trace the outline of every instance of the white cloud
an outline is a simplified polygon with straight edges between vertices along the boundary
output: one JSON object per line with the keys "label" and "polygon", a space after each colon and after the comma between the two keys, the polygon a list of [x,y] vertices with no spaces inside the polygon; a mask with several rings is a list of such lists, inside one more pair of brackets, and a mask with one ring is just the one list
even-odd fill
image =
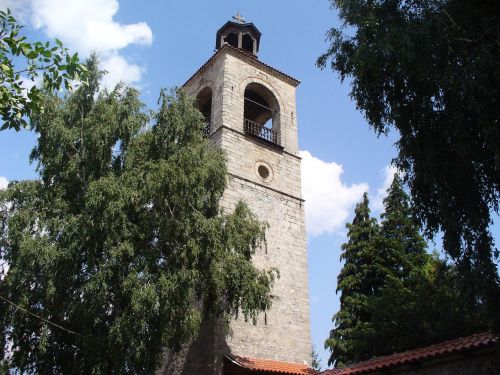
{"label": "white cloud", "polygon": [[[33,26],[43,30],[50,39],[56,38],[61,39],[70,50],[77,50],[82,57],[88,56],[91,51],[96,51],[100,55],[103,68],[110,72],[104,82],[105,86],[110,88],[119,81],[123,81],[127,83],[135,83],[141,80],[144,69],[138,65],[130,62],[120,54],[120,50],[132,44],[143,45],[152,45],[153,35],[149,26],[143,22],[124,25],[112,20],[119,9],[118,0],[17,0],[16,9],[29,9],[29,18]],[[14,3],[12,0],[0,0],[0,5]],[[24,7],[18,6],[19,2],[23,3]]]}
{"label": "white cloud", "polygon": [[109,72],[103,77],[102,82],[103,86],[107,88],[112,88],[120,81],[124,81],[124,77],[128,77],[126,82],[139,82],[144,71],[144,69],[137,65],[131,64],[128,63],[125,58],[117,54],[106,57],[101,63],[101,68]]}
{"label": "white cloud", "polygon": [[22,24],[26,24],[30,20],[28,19],[29,13],[29,0],[0,0],[0,10],[5,11],[9,9],[18,22]]}
{"label": "white cloud", "polygon": [[341,181],[341,176],[343,172],[342,166],[334,162],[326,162],[313,156],[307,151],[301,151],[300,155],[302,158],[302,185],[305,202],[306,225],[308,234],[315,236],[325,233],[337,233],[343,230],[346,221],[354,209],[355,204],[359,202],[364,192],[368,191],[369,187],[367,183],[363,183],[347,185]]}
{"label": "white cloud", "polygon": [[117,0],[32,0],[32,22],[36,28],[44,28],[50,38],[58,37],[62,38],[72,47],[87,55],[90,51],[105,52],[122,49],[130,44],[141,44],[150,45],[152,41],[152,33],[148,25],[142,22],[128,25],[122,25],[114,21],[113,17],[117,13],[119,5]]}
{"label": "white cloud", "polygon": [[383,201],[387,194],[387,191],[392,183],[394,178],[395,173],[398,173],[397,168],[391,165],[387,165],[380,171],[383,178],[383,183],[381,187],[377,190],[376,194],[372,200],[372,205],[371,203],[372,210],[380,213],[384,210]]}
{"label": "white cloud", "polygon": [[0,176],[0,190],[6,189],[8,185],[8,181],[6,177]]}

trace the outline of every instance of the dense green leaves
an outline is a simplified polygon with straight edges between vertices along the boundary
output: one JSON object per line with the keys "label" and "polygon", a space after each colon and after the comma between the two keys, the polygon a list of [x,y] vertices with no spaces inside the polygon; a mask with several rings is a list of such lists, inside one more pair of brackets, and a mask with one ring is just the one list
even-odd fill
{"label": "dense green leaves", "polygon": [[370,217],[370,213],[368,197],[365,192],[362,202],[357,205],[355,211],[355,216],[351,224],[347,224],[349,241],[342,246],[341,260],[345,263],[338,277],[337,292],[340,292],[340,309],[333,317],[335,328],[330,332],[330,336],[325,342],[325,346],[332,352],[329,363],[339,366],[361,359],[364,354],[356,347],[357,343],[356,338],[365,332],[369,318],[366,306],[368,298],[378,291],[383,285],[383,275],[385,271],[379,260],[375,243],[379,230],[376,220]]}
{"label": "dense green leaves", "polygon": [[398,278],[401,280],[405,280],[411,272],[423,266],[427,261],[426,245],[409,204],[409,198],[403,188],[401,179],[398,174],[395,174],[393,181],[387,192],[387,196],[384,200],[384,211],[381,215],[380,235],[376,240],[376,247],[385,253],[381,254],[390,269],[390,275]]}
{"label": "dense green leaves", "polygon": [[[259,271],[251,264],[251,256],[263,239],[265,229],[244,204],[239,203],[230,215],[219,211],[219,202],[226,185],[225,159],[222,151],[203,137],[203,118],[183,93],[161,94],[158,109],[149,120],[145,114],[135,89],[119,86],[110,92],[99,91],[97,62],[94,56],[89,62],[89,82],[64,99],[49,94],[43,97],[44,112],[32,116],[32,127],[40,135],[31,157],[38,165],[41,180],[12,182],[6,191],[0,192],[1,257],[10,266],[0,286],[0,294],[20,307],[0,303],[3,344],[12,344],[11,366],[37,374],[150,374],[157,370],[165,348],[175,350],[196,334],[204,318],[241,313],[248,319],[253,319],[273,302],[270,291],[275,275],[273,270]],[[71,334],[29,314],[26,310],[76,333]]]}
{"label": "dense green leaves", "polygon": [[489,229],[492,211],[498,213],[500,192],[500,131],[499,116],[500,70],[498,66],[500,46],[500,17],[497,1],[446,0],[442,1],[427,0],[397,1],[332,0],[332,7],[337,9],[344,25],[329,31],[328,36],[331,43],[327,52],[318,59],[318,65],[325,68],[328,64],[342,79],[351,78],[351,95],[365,115],[372,128],[379,134],[395,129],[401,135],[397,145],[399,153],[394,162],[405,175],[411,194],[417,218],[423,224],[427,236],[442,232],[444,250],[457,262],[460,273],[468,278],[470,300],[481,299],[489,302],[491,315],[498,315],[500,296],[500,284],[495,264],[496,252]]}
{"label": "dense green leaves", "polygon": [[23,127],[27,127],[26,118],[36,113],[44,110],[43,105],[42,93],[43,89],[37,86],[39,78],[45,89],[51,91],[63,88],[71,89],[72,81],[85,78],[87,70],[85,66],[79,63],[78,54],[71,55],[58,39],[53,46],[48,41],[44,44],[40,42],[30,43],[26,41],[26,37],[20,34],[21,28],[8,9],[4,11],[0,10],[0,115],[2,119],[0,130],[12,128],[18,130]]}
{"label": "dense green leaves", "polygon": [[408,196],[403,189],[400,178],[396,175],[384,201],[385,212],[381,215],[382,219],[380,226],[370,217],[367,196],[357,207],[353,223],[348,225],[349,241],[342,246],[342,258],[345,262],[338,279],[337,292],[341,292],[340,309],[334,317],[335,326],[325,344],[332,352],[329,362],[337,367],[379,356],[412,349],[481,330],[487,327],[483,307],[480,301],[472,303],[463,297],[463,279],[457,275],[456,268],[448,265],[437,257],[426,252],[426,244],[419,232],[419,227],[413,218]]}
{"label": "dense green leaves", "polygon": [[426,346],[461,336],[479,332],[488,329],[484,314],[478,306],[469,304],[463,297],[460,279],[455,267],[447,265],[435,255],[426,256],[426,262],[420,267],[414,267],[406,278],[402,279],[391,275],[385,282],[384,287],[378,295],[370,299],[368,307],[371,317],[371,323],[372,329],[367,336],[362,338],[372,346],[368,357],[380,356]]}

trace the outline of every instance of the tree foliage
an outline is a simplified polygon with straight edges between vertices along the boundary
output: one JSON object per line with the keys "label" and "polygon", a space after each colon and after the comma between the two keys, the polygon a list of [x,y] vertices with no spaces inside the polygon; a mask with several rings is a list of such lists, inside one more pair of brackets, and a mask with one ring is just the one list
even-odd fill
{"label": "tree foliage", "polygon": [[311,364],[311,368],[313,368],[315,370],[320,371],[321,369],[321,361],[319,357],[319,353],[313,347],[311,353],[311,357],[312,359]]}
{"label": "tree foliage", "polygon": [[32,127],[40,136],[30,158],[37,163],[40,180],[12,182],[6,191],[0,192],[1,258],[9,267],[0,285],[2,348],[12,344],[10,365],[26,373],[49,374],[152,374],[158,367],[165,348],[175,350],[196,334],[204,318],[241,313],[247,319],[256,319],[257,313],[268,308],[273,300],[270,291],[275,275],[275,270],[258,271],[251,263],[252,255],[263,239],[265,228],[242,202],[229,214],[220,212],[219,201],[226,185],[226,171],[224,153],[202,136],[203,118],[183,92],[160,95],[159,107],[150,120],[145,114],[135,89],[119,85],[112,92],[100,91],[96,57],[88,61],[89,82],[64,99],[49,93],[42,97],[45,111],[32,116]]}
{"label": "tree foliage", "polygon": [[405,279],[398,278],[391,275],[386,280],[384,286],[378,295],[370,299],[367,307],[371,315],[372,330],[363,339],[371,344],[370,358],[423,347],[457,337],[479,332],[487,329],[486,319],[479,306],[468,304],[462,295],[462,289],[459,276],[456,271],[456,267],[450,266],[434,254],[427,256],[424,264],[420,267],[414,267]]}
{"label": "tree foliage", "polygon": [[338,277],[337,288],[337,293],[341,292],[340,299],[340,309],[333,317],[335,328],[331,330],[329,337],[325,342],[325,348],[329,348],[332,353],[328,363],[340,366],[359,360],[363,355],[362,350],[358,346],[357,337],[363,335],[366,330],[370,328],[368,323],[370,319],[366,306],[369,297],[378,291],[383,285],[381,272],[385,271],[379,260],[375,245],[375,240],[378,236],[379,228],[376,220],[370,216],[369,201],[366,192],[362,201],[356,207],[353,222],[347,224],[349,241],[342,245],[341,260],[345,262]]}
{"label": "tree foliage", "polygon": [[[86,69],[84,65],[80,64],[77,53],[71,55],[59,40],[55,39],[55,44],[37,42],[31,43],[27,42],[27,38],[20,33],[22,28],[8,10],[4,11],[0,10],[0,114],[2,118],[1,130],[12,128],[17,130],[28,125],[26,119],[37,112],[43,111],[43,101],[42,96],[43,90],[58,90],[63,87],[71,90],[71,82],[80,78],[84,78],[86,74]],[[37,87],[37,78],[41,78],[44,88]]]}
{"label": "tree foliage", "polygon": [[416,348],[486,328],[481,303],[471,304],[464,298],[461,278],[457,276],[456,268],[448,265],[437,257],[426,252],[426,244],[413,217],[408,195],[403,190],[401,179],[396,175],[384,200],[385,211],[381,216],[382,220],[380,226],[373,224],[369,226],[371,235],[361,235],[363,226],[375,220],[370,218],[366,195],[356,209],[355,217],[352,224],[348,224],[348,242],[342,246],[342,259],[346,261],[338,279],[338,292],[342,292],[340,310],[334,317],[335,326],[325,344],[332,352],[329,362],[337,367],[370,359],[374,357]]}
{"label": "tree foliage", "polygon": [[396,277],[401,280],[405,280],[415,268],[419,268],[423,266],[427,260],[426,243],[420,232],[420,228],[413,216],[412,210],[410,206],[409,197],[403,188],[402,182],[399,174],[395,174],[393,181],[387,191],[387,195],[384,199],[384,211],[381,215],[380,234],[375,241],[377,249],[380,251],[385,263],[390,269],[389,275]]}
{"label": "tree foliage", "polygon": [[481,299],[489,301],[491,315],[497,314],[500,300],[500,284],[494,260],[497,256],[490,230],[492,210],[498,214],[500,191],[500,137],[499,114],[500,71],[498,67],[500,40],[500,15],[496,1],[445,0],[379,1],[354,0],[331,0],[332,7],[338,10],[343,25],[328,32],[330,47],[318,60],[319,67],[330,66],[342,79],[351,78],[351,95],[365,115],[371,127],[380,135],[396,129],[400,136],[397,146],[399,153],[393,162],[404,174],[410,190],[417,218],[424,225],[427,236],[442,232],[444,249],[457,263],[460,273],[468,278],[470,300]]}

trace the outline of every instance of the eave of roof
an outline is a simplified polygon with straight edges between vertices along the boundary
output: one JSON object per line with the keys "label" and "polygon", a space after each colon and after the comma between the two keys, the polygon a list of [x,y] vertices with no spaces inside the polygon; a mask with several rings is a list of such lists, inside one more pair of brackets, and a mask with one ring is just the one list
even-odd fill
{"label": "eave of roof", "polygon": [[233,355],[226,355],[225,358],[234,364],[252,373],[254,372],[259,373],[273,374],[290,375],[313,375],[318,373],[308,366],[303,364],[293,363],[289,363],[280,361],[265,359],[261,359],[245,357]]}
{"label": "eave of roof", "polygon": [[240,23],[232,21],[227,21],[222,27],[221,26],[217,32],[217,36],[218,35],[227,27],[230,26],[246,28],[250,28],[260,37],[262,34],[253,23],[249,22],[251,23],[243,22],[245,23]]}
{"label": "eave of roof", "polygon": [[399,353],[397,353],[354,364],[343,368],[328,370],[321,372],[321,375],[353,375],[370,373],[402,365],[407,365],[425,360],[435,359],[460,352],[492,346],[499,343],[499,336],[488,332],[484,332],[469,336],[447,341],[426,347]]}
{"label": "eave of roof", "polygon": [[189,84],[193,78],[197,75],[213,62],[218,55],[226,51],[235,53],[247,58],[251,59],[252,62],[257,64],[266,69],[268,69],[275,73],[276,73],[284,79],[290,81],[295,86],[300,85],[300,81],[269,65],[264,63],[259,60],[252,54],[241,49],[232,46],[226,43],[219,49],[181,86],[184,87]]}

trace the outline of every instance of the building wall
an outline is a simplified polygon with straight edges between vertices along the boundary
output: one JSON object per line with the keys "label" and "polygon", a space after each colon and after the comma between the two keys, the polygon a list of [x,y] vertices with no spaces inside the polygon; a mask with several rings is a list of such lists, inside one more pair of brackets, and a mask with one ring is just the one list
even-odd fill
{"label": "building wall", "polygon": [[[214,60],[189,81],[186,90],[194,95],[207,86],[212,87],[212,140],[226,152],[229,181],[220,205],[230,212],[238,201],[243,200],[259,218],[270,225],[266,235],[266,246],[258,250],[252,260],[258,268],[278,268],[280,275],[272,292],[277,296],[270,311],[261,315],[257,325],[244,321],[241,317],[231,322],[224,345],[219,345],[222,349],[238,355],[302,363],[311,361],[311,349],[307,268],[307,251],[303,202],[301,188],[300,160],[298,150],[295,98],[295,83],[283,76],[265,68],[251,58],[228,49],[219,53]],[[260,83],[273,93],[280,106],[279,122],[282,148],[271,145],[243,133],[244,90],[250,82]],[[272,172],[272,177],[264,180],[257,174],[257,167],[264,163]]]}

